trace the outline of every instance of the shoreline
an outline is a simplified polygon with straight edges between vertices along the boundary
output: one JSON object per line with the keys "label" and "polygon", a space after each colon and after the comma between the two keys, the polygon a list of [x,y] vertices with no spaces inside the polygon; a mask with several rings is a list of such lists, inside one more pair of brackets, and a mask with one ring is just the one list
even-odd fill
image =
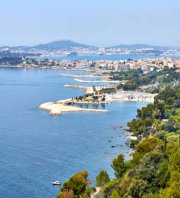
{"label": "shoreline", "polygon": [[[152,103],[154,102],[154,98],[157,94],[146,93],[142,92],[134,91],[118,91],[117,93],[113,94],[106,94],[106,101],[107,103],[115,101],[122,101],[143,102],[147,102]],[[64,87],[67,88],[81,89],[84,90],[85,94],[94,93],[93,88],[94,87],[89,87],[77,85],[73,85],[65,84]],[[97,86],[96,89],[98,91],[102,90],[100,89],[110,88],[107,86]]]}
{"label": "shoreline", "polygon": [[46,111],[50,114],[48,115],[59,115],[63,113],[70,112],[98,112],[103,113],[108,112],[108,110],[94,109],[89,109],[77,107],[69,105],[66,105],[62,103],[52,102],[48,102],[44,103],[38,106],[39,109],[42,110]]}

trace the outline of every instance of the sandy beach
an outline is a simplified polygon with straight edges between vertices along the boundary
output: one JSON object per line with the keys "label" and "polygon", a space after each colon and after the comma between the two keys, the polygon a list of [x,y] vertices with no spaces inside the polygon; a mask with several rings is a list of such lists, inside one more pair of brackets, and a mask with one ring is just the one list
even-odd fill
{"label": "sandy beach", "polygon": [[60,103],[51,102],[47,102],[42,104],[38,107],[39,109],[47,111],[50,115],[59,115],[63,113],[70,112],[108,112],[108,110],[91,109],[89,109],[81,108],[69,105],[67,105]]}

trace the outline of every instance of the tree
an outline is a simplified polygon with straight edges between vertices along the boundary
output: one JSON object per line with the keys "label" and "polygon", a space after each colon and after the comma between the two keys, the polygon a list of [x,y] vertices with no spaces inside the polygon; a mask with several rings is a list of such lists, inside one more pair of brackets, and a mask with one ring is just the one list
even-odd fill
{"label": "tree", "polygon": [[112,161],[112,165],[111,165],[114,170],[114,173],[117,178],[121,178],[124,173],[125,173],[126,169],[126,165],[124,161],[124,156],[121,154],[116,157],[118,158],[116,158]]}
{"label": "tree", "polygon": [[116,88],[118,89],[122,89],[123,88],[123,84],[119,83],[121,84],[118,84]]}
{"label": "tree", "polygon": [[97,175],[96,180],[96,185],[99,186],[104,186],[107,182],[111,181],[110,180],[108,173],[104,170],[101,170],[99,174]]}
{"label": "tree", "polygon": [[67,194],[67,191],[72,191],[74,193],[74,197],[78,197],[83,194],[86,190],[87,184],[88,184],[87,180],[88,172],[86,171],[82,171],[78,173],[77,173],[70,178],[69,180],[64,183],[60,194],[64,194],[63,193],[65,190]]}
{"label": "tree", "polygon": [[128,81],[128,82],[124,84],[123,89],[126,90],[135,90],[137,87],[136,83],[131,81]]}

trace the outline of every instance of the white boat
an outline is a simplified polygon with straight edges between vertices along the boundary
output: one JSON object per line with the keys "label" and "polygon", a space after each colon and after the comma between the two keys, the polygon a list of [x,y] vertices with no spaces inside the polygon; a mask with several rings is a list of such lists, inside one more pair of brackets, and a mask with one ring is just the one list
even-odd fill
{"label": "white boat", "polygon": [[52,185],[56,185],[60,186],[62,184],[58,181],[54,181],[53,183],[52,181]]}

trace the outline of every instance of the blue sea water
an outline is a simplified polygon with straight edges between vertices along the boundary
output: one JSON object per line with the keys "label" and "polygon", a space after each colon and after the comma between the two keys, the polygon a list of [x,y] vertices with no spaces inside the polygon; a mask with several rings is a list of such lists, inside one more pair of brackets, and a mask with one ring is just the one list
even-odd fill
{"label": "blue sea water", "polygon": [[85,170],[89,171],[89,178],[95,179],[96,174],[102,169],[106,169],[113,178],[113,171],[110,165],[112,159],[119,153],[123,153],[127,158],[131,150],[125,145],[127,132],[112,128],[116,125],[124,125],[136,116],[136,110],[146,105],[146,103],[126,102],[115,102],[106,106],[95,106],[92,108],[104,108],[110,111],[107,113],[67,113],[60,116],[49,116],[47,112],[39,110],[37,106],[45,102],[54,101],[71,97],[83,94],[83,90],[64,88],[63,84],[79,84],[71,78],[58,75],[64,71],[53,70],[14,69],[1,68],[0,71],[0,198],[54,198],[59,191],[59,187],[52,187],[51,182],[55,180],[65,181],[74,173],[78,171]]}
{"label": "blue sea water", "polygon": [[138,53],[140,54],[118,54],[104,55],[90,54],[86,54],[88,55],[83,54],[72,56],[65,56],[53,57],[49,57],[50,59],[59,60],[95,60],[93,61],[98,60],[121,60],[134,59],[151,58],[155,58],[159,57],[153,54],[144,54]]}
{"label": "blue sea water", "polygon": [[[149,54],[141,53],[137,53],[135,54],[116,54],[106,55],[88,54],[81,54],[73,56],[65,56],[51,57],[47,57],[48,59],[61,60],[71,60],[69,61],[78,60],[95,60],[93,61],[100,60],[124,60],[131,59],[135,60],[137,59],[154,58],[159,58],[163,56],[164,57],[165,55],[159,54]],[[171,56],[174,60],[175,59],[179,60],[180,58],[179,56],[166,55],[167,57]]]}

